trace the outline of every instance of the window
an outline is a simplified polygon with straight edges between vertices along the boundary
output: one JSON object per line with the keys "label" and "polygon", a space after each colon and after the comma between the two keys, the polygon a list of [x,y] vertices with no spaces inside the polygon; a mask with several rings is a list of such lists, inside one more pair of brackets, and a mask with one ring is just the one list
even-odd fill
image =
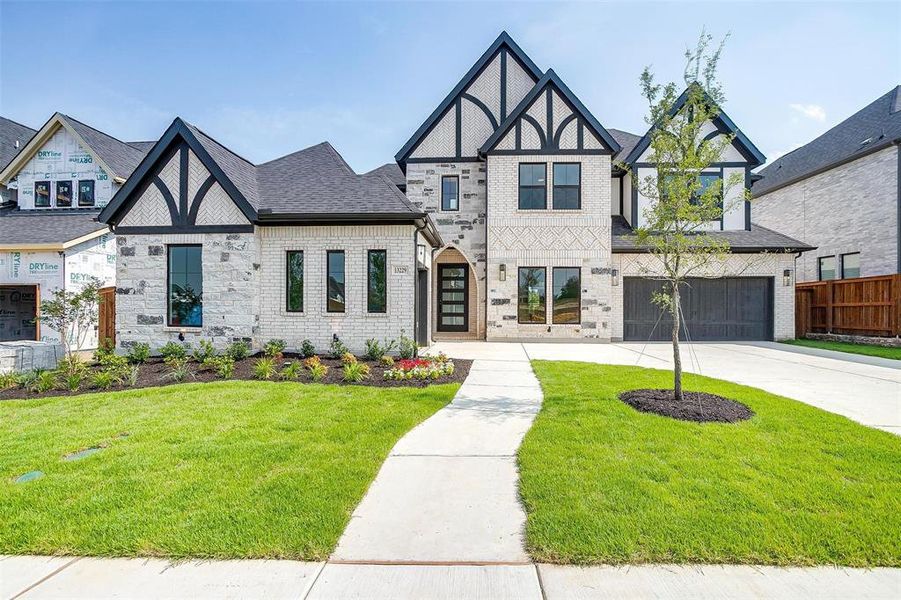
{"label": "window", "polygon": [[72,203],[72,181],[56,181],[56,207],[71,207]]}
{"label": "window", "polygon": [[442,176],[441,183],[441,211],[459,211],[459,176]]}
{"label": "window", "polygon": [[[692,199],[692,204],[698,204],[700,196],[701,196],[712,186],[718,186],[721,179],[720,174],[702,174],[699,176],[700,188]],[[720,205],[722,205],[721,197],[722,193],[722,189],[720,189]]]}
{"label": "window", "polygon": [[836,279],[836,271],[835,256],[818,257],[818,269],[819,281]]}
{"label": "window", "polygon": [[36,181],[34,184],[34,205],[37,207],[50,207],[50,181]]}
{"label": "window", "polygon": [[288,251],[286,257],[286,310],[289,312],[303,312],[304,308],[304,255],[302,251]]}
{"label": "window", "polygon": [[580,268],[562,268],[554,267],[553,272],[552,305],[552,323],[557,324],[580,324],[581,300]]}
{"label": "window", "polygon": [[367,254],[367,311],[371,313],[385,313],[387,306],[387,254],[386,250],[369,250]]}
{"label": "window", "polygon": [[202,251],[200,245],[169,245],[168,250],[168,324],[172,327],[200,327],[202,323],[202,294],[203,290],[202,273]]}
{"label": "window", "polygon": [[553,168],[553,209],[567,209],[574,210],[580,208],[580,163],[554,163]]}
{"label": "window", "polygon": [[546,270],[542,267],[520,267],[518,271],[518,322],[525,324],[546,324]]}
{"label": "window", "polygon": [[858,253],[841,254],[841,277],[844,279],[860,277],[860,254]]}
{"label": "window", "polygon": [[519,163],[519,209],[523,210],[540,209],[546,209],[546,164],[542,163]]}
{"label": "window", "polygon": [[94,180],[79,180],[78,185],[78,206],[94,206],[95,202],[94,188],[95,184]]}
{"label": "window", "polygon": [[332,312],[341,313],[345,312],[345,255],[344,251],[332,250],[334,251],[327,251],[327,312]]}

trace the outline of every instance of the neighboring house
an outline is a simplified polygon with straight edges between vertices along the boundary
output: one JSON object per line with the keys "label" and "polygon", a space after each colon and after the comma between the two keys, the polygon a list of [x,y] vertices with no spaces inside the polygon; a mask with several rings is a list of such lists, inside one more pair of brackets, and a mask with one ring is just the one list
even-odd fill
{"label": "neighboring house", "polygon": [[362,352],[366,339],[386,340],[405,334],[427,344],[422,336],[432,249],[443,244],[428,215],[410,204],[395,182],[379,172],[358,176],[327,141],[263,164],[252,164],[177,117],[98,218],[112,227],[117,242],[117,344],[122,349],[141,341],[157,348],[169,341],[209,339],[220,348],[237,339],[249,340],[256,348],[272,338],[283,338],[293,350],[308,338],[321,353],[337,337],[353,351]]}
{"label": "neighboring house", "polygon": [[[4,160],[0,180],[7,201],[0,211],[0,341],[30,340],[59,341],[59,333],[34,322],[42,299],[47,298],[57,289],[78,290],[89,277],[96,277],[106,286],[115,284],[115,245],[107,226],[96,221],[99,209],[106,204],[143,157],[146,147],[139,143],[125,143],[58,112],[37,132],[12,133],[13,138],[31,133],[8,160]],[[9,132],[0,135],[6,153],[9,149]],[[90,335],[86,343],[88,348],[97,346],[96,336]]]}
{"label": "neighboring house", "polygon": [[[640,226],[649,201],[633,190],[627,168],[643,179],[656,171],[648,161],[650,132],[642,136],[605,128],[553,71],[541,71],[506,33],[500,35],[394,157],[406,176],[406,195],[414,205],[433,216],[446,245],[433,255],[434,275],[430,292],[430,332],[434,339],[590,339],[599,341],[665,339],[669,331],[650,295],[660,284],[651,277],[659,272],[659,260],[635,244],[632,228]],[[752,222],[750,205],[740,200],[737,205],[709,227],[731,243],[731,256],[707,273],[707,278],[693,280],[683,297],[689,336],[696,340],[746,340],[791,338],[794,334],[794,255],[810,246]],[[750,185],[751,171],[766,160],[724,112],[708,126],[706,138],[727,134],[736,136],[718,163],[703,175],[720,179],[738,171]]]}
{"label": "neighboring house", "polygon": [[753,186],[755,221],[817,245],[817,251],[805,254],[798,260],[798,281],[810,281],[901,273],[901,127],[901,86],[897,86],[878,99],[811,142],[779,158],[758,173],[760,178]]}
{"label": "neighboring house", "polygon": [[[0,169],[5,167],[34,135],[37,131],[6,118],[0,116]],[[16,190],[10,190],[4,185],[0,183],[0,208],[16,204]]]}

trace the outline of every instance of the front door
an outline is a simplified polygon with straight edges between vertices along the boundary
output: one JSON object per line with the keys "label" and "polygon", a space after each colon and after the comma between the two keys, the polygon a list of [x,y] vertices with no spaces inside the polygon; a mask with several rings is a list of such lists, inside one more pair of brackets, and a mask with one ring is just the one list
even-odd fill
{"label": "front door", "polygon": [[439,264],[438,269],[438,317],[437,330],[444,332],[463,332],[468,331],[468,266],[464,264]]}

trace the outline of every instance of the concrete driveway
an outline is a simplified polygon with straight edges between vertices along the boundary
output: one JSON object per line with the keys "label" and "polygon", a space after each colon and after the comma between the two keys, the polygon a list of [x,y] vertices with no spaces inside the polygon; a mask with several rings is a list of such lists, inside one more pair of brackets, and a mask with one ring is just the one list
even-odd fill
{"label": "concrete driveway", "polygon": [[[699,343],[682,345],[682,360],[685,370],[758,388],[807,403],[822,409],[845,416],[860,423],[901,435],[901,366],[898,361],[827,351],[817,351],[776,343],[761,342],[757,343]],[[521,346],[530,359],[579,361],[609,364],[633,365],[663,369],[672,368],[672,352],[670,343],[620,343],[602,344],[580,343],[553,343],[441,342],[432,347],[431,352],[443,351],[451,357],[503,359],[519,352]]]}

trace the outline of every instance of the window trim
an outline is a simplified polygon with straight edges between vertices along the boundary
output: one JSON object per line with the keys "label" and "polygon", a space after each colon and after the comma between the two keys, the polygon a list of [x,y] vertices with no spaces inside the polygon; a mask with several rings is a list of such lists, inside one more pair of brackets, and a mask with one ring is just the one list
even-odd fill
{"label": "window trim", "polygon": [[[554,266],[552,270],[551,291],[552,289],[551,302],[551,318],[552,324],[559,325],[581,325],[582,294],[581,283],[582,279],[581,272],[581,267],[573,266]],[[554,292],[554,273],[559,269],[564,269],[575,270],[578,272],[579,282],[579,288],[577,316],[578,320],[574,322],[556,322],[554,307],[556,300]]]}
{"label": "window trim", "polygon": [[303,250],[285,250],[285,311],[294,314],[301,314],[305,312],[305,295],[306,287],[302,280],[301,286],[302,287],[300,296],[301,302],[300,310],[290,308],[291,277],[290,276],[290,256],[293,254],[300,254],[302,259],[302,279],[305,280],[305,274],[306,266],[304,252]]}
{"label": "window trim", "polygon": [[[838,274],[840,279],[853,279],[860,278],[860,251],[853,252],[843,253],[839,255],[839,266],[838,264],[840,270]],[[849,278],[845,276],[845,257],[856,255],[858,258],[858,264],[857,268],[858,274],[854,277]]]}
{"label": "window trim", "polygon": [[[442,175],[440,181],[440,208],[441,212],[459,212],[460,208],[460,175]],[[456,182],[456,208],[445,208],[444,187],[444,183],[445,179],[454,179]]]}
{"label": "window trim", "polygon": [[[334,249],[332,250],[326,250],[325,277],[325,284],[326,300],[325,304],[326,312],[330,314],[346,314],[347,310],[347,302],[346,283],[347,285],[346,255],[345,250]],[[329,307],[329,290],[328,286],[329,280],[329,257],[333,254],[341,254],[343,258],[343,276],[345,289],[343,310],[331,310]]]}
{"label": "window trim", "polygon": [[[547,312],[547,266],[519,266],[517,269],[517,284],[516,305],[517,323],[523,325],[548,326]],[[541,323],[531,322],[523,322],[520,317],[519,303],[520,301],[520,274],[523,269],[536,270],[541,270],[544,274],[544,297],[545,301],[544,314],[544,319]]]}
{"label": "window trim", "polygon": [[[367,265],[366,274],[366,314],[387,314],[388,310],[388,254],[387,249],[382,249],[377,248],[373,249],[367,249],[366,258]],[[377,311],[371,309],[370,300],[371,289],[370,285],[371,279],[371,266],[370,255],[375,252],[380,252],[384,254],[385,286],[385,291],[384,310]]]}
{"label": "window trim", "polygon": [[836,270],[837,265],[833,263],[833,275],[832,279],[823,279],[822,272],[822,260],[831,258],[834,262],[836,258],[835,255],[826,255],[817,257],[817,269],[818,281],[829,281],[836,280],[835,274],[836,275],[838,274]]}
{"label": "window trim", "polygon": [[[94,207],[96,204],[96,184],[95,180],[91,179],[83,179],[78,181],[78,192],[77,207]],[[89,204],[82,202],[81,185],[84,183],[90,183],[91,191],[91,203]]]}
{"label": "window trim", "polygon": [[[72,180],[55,180],[54,183],[55,192],[54,199],[54,205],[58,208],[70,208],[73,206],[74,196],[72,185]],[[68,183],[69,189],[69,198],[68,205],[59,205],[59,188],[60,182],[64,184]]]}
{"label": "window trim", "polygon": [[[566,161],[564,162],[553,162],[552,165],[553,180],[551,188],[552,188],[552,201],[551,205],[553,210],[582,210],[581,200],[582,178],[581,162],[573,161]],[[579,183],[575,185],[569,184],[562,184],[558,186],[556,182],[556,174],[555,169],[557,165],[566,166],[573,165],[578,166],[579,176]],[[556,187],[567,188],[577,188],[577,206],[574,208],[558,208],[556,205]]]}
{"label": "window trim", "polygon": [[[517,188],[517,210],[530,211],[547,210],[548,203],[547,192],[548,183],[547,170],[547,162],[519,162],[517,166],[518,187]],[[544,182],[543,186],[535,185],[522,185],[522,174],[521,167],[526,165],[533,166],[542,166],[544,169]],[[521,200],[521,192],[524,187],[530,189],[543,189],[544,193],[544,199],[543,206],[539,208],[523,208]],[[581,181],[581,173],[580,178]]]}
{"label": "window trim", "polygon": [[[34,207],[39,208],[50,208],[52,204],[51,198],[52,200],[51,180],[35,180],[33,184],[33,203]],[[47,190],[47,204],[38,204],[38,194],[37,189],[39,184],[46,184]]]}
{"label": "window trim", "polygon": [[[171,315],[171,252],[172,248],[198,247],[201,251],[201,283],[203,279],[202,259],[203,260],[203,244],[166,244],[166,259],[166,327],[181,330],[181,329],[200,330],[203,328],[203,301],[201,300],[201,304],[200,325],[178,325],[172,323]],[[203,291],[201,291],[201,298],[202,298]]]}

